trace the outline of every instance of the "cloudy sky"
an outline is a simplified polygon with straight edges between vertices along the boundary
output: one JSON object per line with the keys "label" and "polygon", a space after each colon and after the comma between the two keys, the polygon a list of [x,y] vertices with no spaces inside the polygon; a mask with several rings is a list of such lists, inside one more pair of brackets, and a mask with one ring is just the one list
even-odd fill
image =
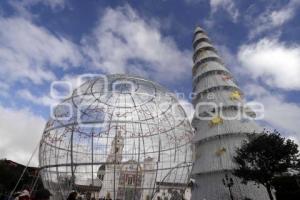
{"label": "cloudy sky", "polygon": [[[118,0],[90,0],[86,1],[56,0],[9,0],[11,1],[0,1],[0,158],[12,159],[25,164],[37,145],[49,114],[49,104],[54,101],[49,97],[50,83],[56,80],[74,80],[77,75],[84,73],[128,73],[141,75],[157,81],[172,91],[186,94],[184,102],[189,102],[188,95],[191,91],[192,47],[192,34],[196,25],[202,26],[214,42],[228,67],[233,73],[246,94],[246,99],[260,101],[266,106],[265,119],[259,123],[267,127],[279,129],[283,134],[297,140],[300,128],[300,25],[300,0],[259,0],[255,1],[249,0],[132,0],[128,1]],[[37,165],[35,160],[32,164]]]}

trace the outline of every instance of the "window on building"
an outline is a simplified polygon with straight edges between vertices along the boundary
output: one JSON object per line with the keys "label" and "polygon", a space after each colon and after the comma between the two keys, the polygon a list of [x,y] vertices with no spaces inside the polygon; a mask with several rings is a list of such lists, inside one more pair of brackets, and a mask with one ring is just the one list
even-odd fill
{"label": "window on building", "polygon": [[128,177],[127,180],[127,184],[129,185],[133,185],[133,177]]}

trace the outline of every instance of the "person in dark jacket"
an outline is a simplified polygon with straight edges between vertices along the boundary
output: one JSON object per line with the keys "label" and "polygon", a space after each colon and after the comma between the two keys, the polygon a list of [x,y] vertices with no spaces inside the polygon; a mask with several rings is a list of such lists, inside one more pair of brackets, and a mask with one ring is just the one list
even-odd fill
{"label": "person in dark jacket", "polygon": [[49,191],[50,190],[44,189],[43,189],[36,191],[36,193],[34,195],[34,200],[49,200],[52,195]]}
{"label": "person in dark jacket", "polygon": [[76,200],[77,196],[77,192],[74,191],[70,193],[67,199],[68,200]]}

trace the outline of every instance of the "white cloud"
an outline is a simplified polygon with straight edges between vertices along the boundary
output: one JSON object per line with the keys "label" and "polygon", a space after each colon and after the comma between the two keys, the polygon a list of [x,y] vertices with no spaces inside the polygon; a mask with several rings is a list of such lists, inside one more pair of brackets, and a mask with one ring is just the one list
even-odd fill
{"label": "white cloud", "polygon": [[66,0],[11,0],[10,2],[14,7],[14,5],[18,5],[26,8],[39,4],[44,4],[42,5],[48,6],[52,9],[64,8],[66,4]]}
{"label": "white cloud", "polygon": [[[72,87],[72,91],[80,86],[84,81],[81,81],[80,76],[83,75],[88,75],[86,74],[79,74],[81,75],[77,74],[78,75],[74,74],[70,75],[71,74],[69,74],[65,75],[64,77],[62,77],[61,81],[65,81],[71,85]],[[97,75],[96,73],[95,75]]]}
{"label": "white cloud", "polygon": [[233,0],[210,0],[211,11],[212,13],[213,14],[219,10],[219,9],[223,9],[224,10],[230,15],[234,22],[236,22],[237,21],[239,16],[239,12]]}
{"label": "white cloud", "polygon": [[[257,16],[251,16],[250,29],[250,35],[249,33],[250,38],[252,38],[266,31],[272,30],[272,29],[281,27],[281,26],[289,21],[295,16],[296,12],[296,11],[300,5],[300,1],[298,0],[291,0],[287,5],[283,6],[276,10],[268,8],[266,11]],[[253,17],[257,18],[255,19],[257,20],[253,20]]]}
{"label": "white cloud", "polygon": [[30,0],[30,1],[26,0],[27,3],[31,1],[33,3],[30,4],[35,5],[33,4],[41,3],[47,6],[48,6],[53,9],[64,8],[66,4],[66,0]]}
{"label": "white cloud", "polygon": [[[215,22],[212,15],[213,15],[217,12],[222,10],[226,12],[227,12],[234,22],[237,22],[238,20],[239,15],[239,11],[236,6],[234,0],[209,0],[210,9],[211,15],[208,20],[207,18],[205,21],[205,22],[208,26],[213,25]],[[205,0],[185,0],[185,2],[189,4],[200,3],[202,4],[208,2]]]}
{"label": "white cloud", "polygon": [[0,41],[1,45],[0,50],[0,61],[1,69],[0,76],[2,79],[14,81],[26,79],[38,84],[46,81],[52,80],[56,77],[53,72],[51,72],[50,66],[61,67],[75,66],[80,64],[81,60],[81,56],[74,44],[65,38],[55,36],[45,29],[36,25],[29,21],[21,18],[0,18]]}
{"label": "white cloud", "polygon": [[55,105],[59,102],[46,95],[42,96],[37,96],[33,94],[28,90],[26,89],[22,89],[24,90],[19,90],[17,93],[20,97],[33,103],[39,105],[48,106],[53,105]]}
{"label": "white cloud", "polygon": [[9,84],[8,84],[5,82],[0,81],[0,96],[4,96],[5,97],[9,96],[9,88],[10,88]]}
{"label": "white cloud", "polygon": [[171,38],[162,36],[162,35],[156,26],[144,20],[129,6],[126,6],[115,9],[106,9],[103,16],[94,30],[92,35],[88,35],[83,39],[84,51],[87,56],[91,59],[92,65],[108,73],[132,73],[151,77],[156,79],[175,82],[189,74],[192,66],[191,57],[191,52],[187,51],[180,51],[173,40]]}
{"label": "white cloud", "polygon": [[256,43],[244,45],[240,47],[238,54],[238,58],[242,65],[250,74],[255,79],[259,78],[265,83],[272,87],[275,87],[288,90],[300,90],[300,46],[298,45],[290,46],[275,39],[264,38]]}
{"label": "white cloud", "polygon": [[300,141],[300,137],[299,133],[300,127],[299,121],[300,117],[300,105],[292,102],[287,102],[283,96],[279,94],[272,94],[266,89],[258,85],[254,84],[246,85],[245,91],[247,91],[246,95],[253,97],[255,101],[262,103],[264,106],[265,112],[265,116],[264,121],[268,123],[272,127],[277,129],[282,130],[286,137],[291,138],[297,138],[293,140]]}
{"label": "white cloud", "polygon": [[299,149],[300,147],[300,138],[298,137],[293,136],[289,136],[288,139],[290,139],[294,141],[298,146]]}
{"label": "white cloud", "polygon": [[54,11],[59,10],[65,8],[66,4],[66,0],[10,0],[9,3],[17,13],[18,15],[23,17],[29,19],[36,17],[36,15],[32,14],[32,12],[30,10],[33,6],[38,5],[38,4],[46,6],[50,8]]}
{"label": "white cloud", "polygon": [[289,131],[294,134],[298,132],[300,127],[299,122],[298,122],[300,118],[300,106],[295,103],[291,103],[287,102],[282,98],[284,97],[278,96],[267,95],[260,98],[260,99],[265,106],[266,111],[265,114],[265,120],[271,124],[275,127],[279,127]]}
{"label": "white cloud", "polygon": [[276,11],[271,12],[269,17],[270,17],[272,27],[273,26],[280,26],[289,20],[294,16],[294,9],[291,8],[291,7],[287,7],[289,8],[286,8]]}
{"label": "white cloud", "polygon": [[[1,111],[0,120],[0,136],[1,140],[0,147],[0,158],[5,158],[14,160],[23,164],[27,164],[34,150],[37,146],[39,144],[46,121],[42,117],[34,115],[33,113],[25,109],[20,110],[5,108],[2,106],[0,106],[0,113]],[[38,163],[37,158],[37,151],[30,165],[35,165],[36,167]]]}
{"label": "white cloud", "polygon": [[[268,39],[266,38],[256,43],[244,45],[240,48],[237,56],[234,56],[228,49],[221,46],[219,48],[220,52],[236,75],[236,78],[243,81],[245,85],[244,89],[246,97],[263,104],[265,109],[264,116],[264,125],[269,126],[266,128],[277,129],[286,137],[293,138],[296,142],[300,141],[300,137],[299,133],[300,127],[299,121],[300,117],[300,105],[294,102],[288,102],[284,95],[287,93],[281,94],[279,89],[276,93],[268,91],[270,87],[265,87],[258,83],[257,79],[259,78],[271,87],[277,87],[288,90],[300,88],[300,84],[298,80],[300,76],[300,48],[297,46],[289,46],[274,39]],[[250,83],[249,77],[253,79],[255,84]],[[239,59],[240,65],[238,62],[237,57]]]}
{"label": "white cloud", "polygon": [[183,108],[184,109],[187,116],[187,117],[190,121],[191,122],[194,115],[194,107],[192,103],[185,99],[179,99],[179,103]]}

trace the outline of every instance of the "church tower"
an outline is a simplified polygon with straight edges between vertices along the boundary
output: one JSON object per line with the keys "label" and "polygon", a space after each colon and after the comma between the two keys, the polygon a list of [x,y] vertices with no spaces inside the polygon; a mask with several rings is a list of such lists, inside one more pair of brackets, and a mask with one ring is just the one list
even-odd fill
{"label": "church tower", "polygon": [[113,140],[111,146],[110,153],[108,155],[107,161],[108,163],[112,163],[119,164],[122,160],[122,154],[124,146],[124,139],[120,130],[118,130],[118,132],[114,139]]}
{"label": "church tower", "polygon": [[107,158],[107,163],[111,163],[105,165],[105,173],[103,174],[102,187],[100,193],[100,198],[108,198],[115,199],[115,196],[117,196],[119,181],[121,166],[120,164],[122,160],[122,157],[124,145],[124,139],[121,131],[117,129],[117,133],[113,140],[112,139],[111,148]]}
{"label": "church tower", "polygon": [[[204,30],[197,26],[194,33],[193,45],[194,51],[193,59],[194,63],[193,70],[193,91],[195,95],[193,102],[195,109],[195,115],[193,119],[192,124],[195,130],[195,136],[193,139],[195,146],[195,161],[192,172],[192,176],[195,180],[195,187],[192,192],[192,200],[225,200],[240,199],[267,200],[268,196],[264,187],[255,185],[251,182],[246,185],[242,184],[240,179],[232,175],[232,171],[235,167],[233,160],[235,153],[235,149],[241,145],[242,141],[247,140],[250,133],[254,132],[258,133],[263,130],[250,118],[255,116],[255,113],[248,109],[243,102],[243,93],[236,83],[231,73],[225,66],[222,60]],[[227,187],[229,182],[232,187]]]}

